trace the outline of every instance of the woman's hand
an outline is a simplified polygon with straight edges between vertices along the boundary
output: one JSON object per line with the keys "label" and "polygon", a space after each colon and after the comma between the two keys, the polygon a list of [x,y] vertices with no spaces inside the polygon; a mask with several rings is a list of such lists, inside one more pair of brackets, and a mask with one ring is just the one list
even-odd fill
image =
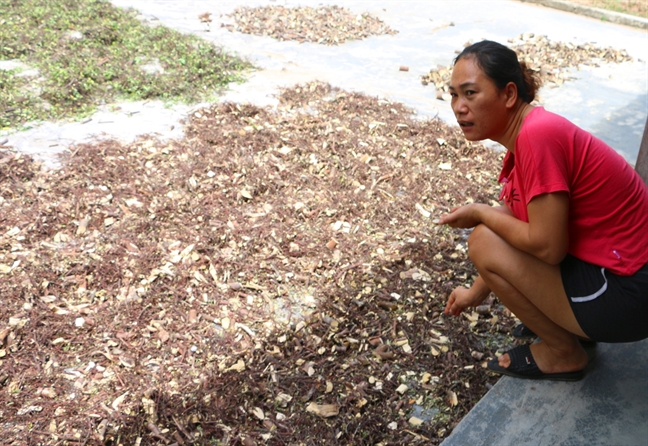
{"label": "woman's hand", "polygon": [[477,293],[470,289],[459,286],[453,290],[448,299],[444,312],[444,314],[450,314],[458,317],[467,307],[474,307],[479,305],[484,299],[483,293]]}
{"label": "woman's hand", "polygon": [[446,224],[455,228],[471,228],[476,226],[481,222],[480,207],[488,205],[474,203],[452,209],[449,214],[442,215],[437,224]]}

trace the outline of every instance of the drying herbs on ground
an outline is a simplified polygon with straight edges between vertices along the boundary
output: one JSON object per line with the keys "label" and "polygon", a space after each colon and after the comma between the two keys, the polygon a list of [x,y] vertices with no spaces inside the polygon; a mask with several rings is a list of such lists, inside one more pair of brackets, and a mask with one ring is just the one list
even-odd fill
{"label": "drying herbs on ground", "polygon": [[441,313],[448,293],[457,285],[470,283],[476,273],[466,256],[466,233],[432,225],[433,219],[450,208],[473,201],[492,203],[498,194],[496,179],[502,154],[465,141],[459,130],[436,120],[417,120],[403,105],[314,83],[283,90],[277,110],[225,102],[195,111],[187,120],[184,140],[160,141],[148,136],[130,144],[108,141],[74,147],[60,170],[42,170],[30,157],[6,150],[0,153],[0,418],[4,444],[221,444],[226,445],[439,444],[497,378],[486,371],[484,363],[509,341],[513,317],[493,298],[459,318],[446,319]]}
{"label": "drying herbs on ground", "polygon": [[[521,35],[516,39],[509,40],[510,46],[518,55],[519,60],[526,62],[527,66],[536,72],[543,85],[551,88],[557,87],[574,77],[568,71],[573,68],[578,69],[581,65],[597,67],[604,63],[618,63],[629,62],[633,60],[625,50],[619,50],[609,47],[601,48],[592,43],[579,44],[556,42],[550,40],[545,36],[529,33]],[[437,91],[437,99],[450,100],[450,96],[448,88],[452,71],[452,66],[445,67],[440,65],[421,78],[423,85],[433,84]]]}
{"label": "drying herbs on ground", "polygon": [[353,14],[347,9],[336,5],[315,7],[298,7],[288,8],[281,6],[239,7],[227,16],[232,19],[233,23],[225,23],[221,25],[230,31],[263,36],[269,36],[281,41],[294,40],[300,42],[312,42],[327,45],[338,45],[350,40],[360,40],[371,36],[398,33],[377,18],[369,14]]}

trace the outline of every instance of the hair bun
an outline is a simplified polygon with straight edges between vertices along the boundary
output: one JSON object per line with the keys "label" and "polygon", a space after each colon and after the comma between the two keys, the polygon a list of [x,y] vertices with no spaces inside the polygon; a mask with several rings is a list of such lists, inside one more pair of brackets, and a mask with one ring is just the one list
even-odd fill
{"label": "hair bun", "polygon": [[536,71],[528,66],[525,61],[519,61],[520,66],[522,73],[523,79],[529,98],[529,102],[534,101],[537,91],[541,85],[540,79]]}

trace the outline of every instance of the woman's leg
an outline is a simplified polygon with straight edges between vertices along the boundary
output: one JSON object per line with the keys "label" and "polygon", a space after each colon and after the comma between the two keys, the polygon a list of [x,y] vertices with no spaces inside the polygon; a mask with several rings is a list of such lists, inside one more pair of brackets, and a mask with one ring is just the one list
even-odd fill
{"label": "woman's leg", "polygon": [[[556,373],[582,370],[587,365],[587,355],[575,336],[587,337],[576,320],[563,287],[559,266],[547,264],[536,258],[511,246],[484,225],[477,225],[468,240],[470,257],[482,278],[503,304],[543,340],[530,346],[533,356],[540,370],[545,373]],[[506,354],[499,357],[499,365],[506,368],[510,363],[510,358]]]}

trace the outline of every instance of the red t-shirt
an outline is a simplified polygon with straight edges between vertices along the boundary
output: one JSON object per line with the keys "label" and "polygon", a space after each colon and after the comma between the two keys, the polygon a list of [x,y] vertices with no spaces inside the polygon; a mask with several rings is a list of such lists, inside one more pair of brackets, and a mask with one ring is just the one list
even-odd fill
{"label": "red t-shirt", "polygon": [[535,107],[525,118],[516,140],[515,155],[507,152],[499,179],[503,186],[501,198],[519,220],[528,221],[527,205],[535,197],[541,194],[564,191],[568,193],[570,198],[569,221],[569,240],[568,253],[582,260],[606,268],[619,275],[631,275],[648,262],[648,187],[625,159],[602,141],[567,120],[540,107]]}

